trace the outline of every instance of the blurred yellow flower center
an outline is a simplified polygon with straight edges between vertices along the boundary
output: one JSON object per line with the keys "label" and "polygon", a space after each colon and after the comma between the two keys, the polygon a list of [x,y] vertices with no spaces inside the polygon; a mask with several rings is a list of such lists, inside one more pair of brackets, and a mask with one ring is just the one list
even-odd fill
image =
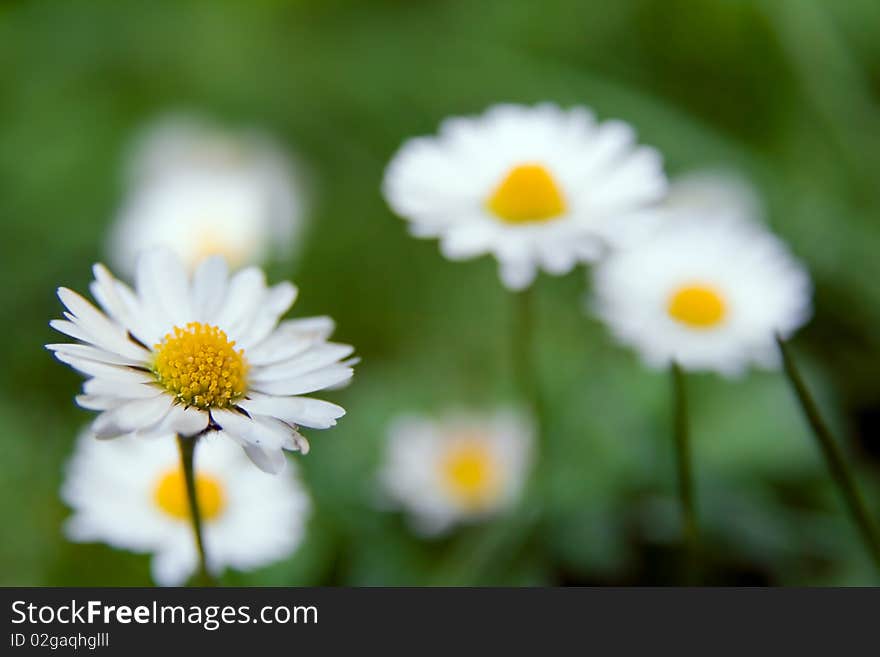
{"label": "blurred yellow flower center", "polygon": [[174,327],[173,332],[166,335],[160,343],[155,345],[155,355],[153,369],[159,383],[182,404],[204,409],[228,407],[236,402],[245,392],[247,367],[243,349],[235,350],[235,341],[230,341],[225,333],[217,327],[191,321],[185,328]]}
{"label": "blurred yellow flower center", "polygon": [[[190,511],[183,473],[179,467],[168,471],[159,478],[154,489],[154,500],[157,506],[166,514],[180,520],[190,520]],[[225,498],[222,484],[215,477],[199,473],[196,477],[196,492],[202,519],[209,521],[217,518],[223,511],[225,504]]]}
{"label": "blurred yellow flower center", "polygon": [[461,443],[451,448],[441,462],[441,475],[443,483],[449,493],[468,509],[478,509],[484,506],[494,498],[497,492],[499,476],[493,454],[485,445],[475,440]]}
{"label": "blurred yellow flower center", "polygon": [[722,322],[726,314],[726,303],[717,291],[711,287],[703,285],[689,285],[680,288],[670,296],[667,309],[670,316],[679,322],[687,325],[692,328],[701,329],[711,328]]}
{"label": "blurred yellow flower center", "polygon": [[514,224],[545,222],[556,218],[565,212],[566,206],[564,198],[551,173],[540,164],[522,164],[512,168],[487,201],[487,208],[504,222]]}

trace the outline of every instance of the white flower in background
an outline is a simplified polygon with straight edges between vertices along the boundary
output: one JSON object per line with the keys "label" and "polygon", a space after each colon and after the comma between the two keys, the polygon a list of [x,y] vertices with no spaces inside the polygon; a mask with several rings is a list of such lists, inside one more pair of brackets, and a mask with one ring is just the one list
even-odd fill
{"label": "white flower in background", "polygon": [[390,500],[410,513],[416,529],[425,534],[436,534],[456,523],[483,519],[512,505],[520,494],[529,470],[534,430],[526,419],[510,411],[499,411],[491,415],[455,414],[437,421],[418,416],[406,416],[394,421],[389,431],[386,461],[380,476],[382,487]]}
{"label": "white flower in background", "polygon": [[392,210],[410,221],[412,234],[419,237],[439,237],[442,254],[451,259],[466,259],[490,252],[499,260],[501,279],[509,289],[522,289],[531,284],[539,268],[556,275],[569,272],[578,261],[595,261],[608,247],[627,243],[654,224],[653,204],[661,199],[667,188],[660,155],[652,148],[637,145],[633,129],[626,123],[614,120],[598,123],[587,108],[564,110],[548,103],[536,106],[496,105],[479,117],[449,118],[442,123],[438,135],[407,140],[388,166],[382,188]]}
{"label": "white flower in background", "polygon": [[297,427],[329,428],[345,411],[333,403],[300,396],[344,383],[352,377],[351,346],[326,342],[333,329],[332,319],[321,317],[278,322],[296,299],[297,289],[287,281],[267,288],[263,272],[252,266],[229,276],[223,258],[216,256],[204,260],[190,280],[181,262],[167,249],[144,252],[138,263],[135,290],[115,279],[105,267],[96,264],[91,291],[101,310],[70,289],[59,288],[58,296],[66,307],[65,320],[53,320],[50,326],[80,342],[47,345],[58,358],[89,377],[76,401],[83,407],[101,412],[91,427],[99,438],[112,438],[135,432],[145,436],[173,433],[189,436],[208,431],[221,431],[237,442],[262,470],[278,473],[287,462],[281,449],[307,451],[309,446]]}
{"label": "white flower in background", "polygon": [[767,368],[777,367],[780,361],[774,334],[787,338],[811,317],[811,282],[806,271],[778,238],[751,222],[698,212],[670,218],[658,235],[638,247],[615,253],[594,269],[595,309],[620,342],[636,349],[650,367],[667,367],[674,361],[687,370],[713,370],[728,376],[740,375],[751,364]]}
{"label": "white flower in background", "polygon": [[[78,440],[62,490],[62,498],[74,511],[64,529],[69,539],[78,542],[104,542],[117,548],[153,554],[151,571],[154,579],[160,585],[181,585],[195,572],[198,562],[180,458],[173,434],[148,441],[129,436],[110,443],[100,443],[86,431]],[[226,566],[247,571],[289,556],[302,542],[311,503],[293,467],[280,476],[271,476],[253,468],[238,448],[227,440],[201,438],[196,448],[196,484],[203,524],[203,533],[210,572],[218,575]]]}
{"label": "white flower in background", "polygon": [[279,147],[266,137],[256,133],[238,134],[225,133],[205,123],[178,118],[159,122],[138,141],[131,158],[128,193],[111,232],[108,252],[115,267],[128,275],[133,275],[138,255],[145,249],[163,245],[174,250],[191,271],[207,255],[223,255],[232,267],[263,263],[272,256],[288,255],[302,222],[302,195],[292,166]]}
{"label": "white flower in background", "polygon": [[675,214],[688,213],[693,214],[704,213],[715,217],[722,215],[745,221],[762,221],[764,212],[761,201],[753,186],[738,174],[729,171],[705,169],[694,171],[675,177],[671,182],[667,195],[662,204],[663,209]]}

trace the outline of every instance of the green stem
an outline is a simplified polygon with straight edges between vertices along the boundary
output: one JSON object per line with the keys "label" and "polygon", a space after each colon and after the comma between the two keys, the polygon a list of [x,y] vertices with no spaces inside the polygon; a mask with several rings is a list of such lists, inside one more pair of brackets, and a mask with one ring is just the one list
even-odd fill
{"label": "green stem", "polygon": [[783,359],[784,370],[790,382],[806,418],[809,423],[833,478],[842,493],[847,507],[876,566],[880,571],[880,539],[851,472],[843,456],[841,449],[821,415],[796,366],[786,343],[780,336],[775,336]]}
{"label": "green stem", "polygon": [[543,403],[541,396],[535,357],[533,295],[531,287],[514,294],[514,312],[512,332],[512,356],[515,380],[522,400],[534,417],[536,425],[536,443],[538,454],[543,457],[545,423]]}
{"label": "green stem", "polygon": [[438,585],[469,585],[494,581],[493,576],[501,577],[537,530],[542,513],[544,497],[539,488],[548,478],[540,475],[546,468],[545,430],[546,419],[539,381],[535,355],[533,291],[529,288],[512,294],[511,337],[511,353],[513,376],[519,397],[534,419],[537,461],[517,508],[491,525],[481,528],[471,535],[461,538],[445,564],[441,565],[433,581]]}
{"label": "green stem", "polygon": [[198,437],[185,437],[178,435],[177,438],[183,472],[193,531],[199,558],[199,569],[197,581],[200,585],[212,586],[214,582],[207,568],[207,562],[203,538],[201,513],[199,508],[195,475],[194,458],[195,447],[198,440]]}
{"label": "green stem", "polygon": [[696,509],[688,419],[688,412],[685,376],[679,365],[673,361],[671,368],[673,393],[674,439],[678,480],[678,494],[681,508],[683,533],[689,579],[693,580],[696,576],[697,568],[699,534]]}

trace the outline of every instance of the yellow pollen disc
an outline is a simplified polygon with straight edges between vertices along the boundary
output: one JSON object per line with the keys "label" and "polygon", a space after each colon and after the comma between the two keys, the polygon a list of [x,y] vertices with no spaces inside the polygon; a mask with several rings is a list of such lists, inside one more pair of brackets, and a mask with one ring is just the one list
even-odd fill
{"label": "yellow pollen disc", "polygon": [[726,313],[726,302],[713,287],[698,284],[681,287],[671,295],[668,301],[667,311],[672,318],[692,328],[699,329],[708,329],[716,326],[724,320]]}
{"label": "yellow pollen disc", "polygon": [[245,393],[247,368],[243,349],[235,350],[235,341],[230,341],[224,332],[217,327],[191,321],[185,328],[176,327],[158,344],[154,346],[155,354],[153,369],[158,382],[182,404],[203,409],[224,408],[232,405]]}
{"label": "yellow pollen disc", "polygon": [[[159,478],[154,489],[154,500],[157,506],[166,514],[180,520],[190,520],[189,504],[182,470],[178,468],[168,471]],[[225,498],[222,484],[215,478],[209,475],[196,474],[196,492],[202,519],[209,521],[218,517],[223,511],[225,504]]]}
{"label": "yellow pollen disc", "polygon": [[556,218],[566,211],[565,200],[551,173],[540,164],[522,164],[511,169],[486,203],[489,210],[504,222],[514,224],[545,222]]}
{"label": "yellow pollen disc", "polygon": [[495,460],[489,448],[474,439],[455,446],[445,455],[440,464],[442,481],[448,492],[467,508],[477,510],[493,500],[498,491],[499,477]]}

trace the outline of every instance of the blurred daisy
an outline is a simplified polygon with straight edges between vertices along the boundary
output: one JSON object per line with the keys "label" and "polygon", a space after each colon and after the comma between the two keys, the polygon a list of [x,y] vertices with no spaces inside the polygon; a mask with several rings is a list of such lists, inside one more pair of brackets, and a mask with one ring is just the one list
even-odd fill
{"label": "blurred daisy", "polygon": [[[129,437],[103,445],[87,432],[80,436],[62,488],[62,498],[75,511],[64,526],[68,539],[78,542],[105,542],[117,548],[153,554],[151,568],[154,582],[166,586],[183,584],[197,569],[198,557],[193,538],[187,497],[175,439],[169,435],[151,442]],[[217,575],[226,567],[248,571],[288,556],[303,540],[311,502],[293,468],[282,476],[272,477],[253,468],[238,448],[224,440],[199,440],[196,477],[209,570]]]}
{"label": "blurred daisy", "polygon": [[265,262],[271,255],[286,255],[302,223],[301,194],[291,164],[272,140],[258,134],[229,135],[199,121],[177,118],[160,122],[147,132],[136,145],[130,162],[129,191],[112,229],[108,251],[114,265],[128,276],[134,273],[137,257],[142,250],[157,246],[171,247],[191,271],[207,255],[222,254],[233,268]]}
{"label": "blurred daisy", "polygon": [[686,212],[693,214],[704,213],[713,216],[723,215],[733,219],[748,221],[760,221],[764,218],[762,204],[753,186],[737,173],[721,170],[704,169],[686,173],[673,179],[661,207],[674,215]]}
{"label": "blurred daisy", "polygon": [[599,123],[585,107],[564,110],[548,103],[536,106],[496,105],[479,117],[453,118],[442,122],[438,136],[414,138],[405,143],[389,164],[382,187],[391,209],[411,222],[412,233],[419,237],[439,237],[442,253],[450,259],[464,259],[491,252],[499,260],[501,279],[510,290],[529,286],[540,267],[553,274],[566,274],[578,261],[594,261],[608,245],[623,245],[653,223],[651,206],[662,197],[667,186],[659,153],[651,148],[636,145],[634,129],[619,120]]}
{"label": "blurred daisy", "polygon": [[144,253],[138,261],[135,291],[116,279],[100,263],[93,268],[95,279],[90,288],[101,309],[67,288],[59,288],[58,296],[66,307],[65,320],[54,320],[49,325],[79,342],[46,345],[60,359],[89,377],[76,401],[83,407],[101,412],[91,427],[98,438],[112,438],[135,432],[145,436],[175,433],[186,437],[209,431],[221,431],[240,444],[255,463],[266,472],[279,472],[287,462],[281,449],[308,452],[308,443],[297,427],[329,428],[345,411],[333,403],[300,396],[344,383],[352,377],[351,346],[326,342],[334,327],[331,319],[323,317],[278,322],[296,299],[297,289],[287,281],[268,288],[262,270],[248,267],[229,277],[223,257],[209,257],[199,266],[190,280],[180,260],[168,250],[158,249]]}
{"label": "blurred daisy", "polygon": [[785,339],[809,319],[811,312],[811,283],[807,273],[779,239],[754,224],[722,215],[714,217],[701,213],[683,213],[668,221],[654,239],[635,248],[614,254],[594,269],[594,286],[597,312],[620,342],[636,349],[649,366],[660,368],[675,362],[687,370],[713,370],[729,376],[741,374],[750,364],[772,369],[779,365],[779,353],[773,337],[778,333]]}
{"label": "blurred daisy", "polygon": [[380,476],[383,487],[389,498],[410,513],[416,529],[425,534],[441,533],[455,523],[482,519],[509,507],[519,496],[528,472],[534,432],[530,424],[518,415],[509,411],[500,411],[492,415],[453,415],[437,421],[417,416],[406,416],[395,421],[390,428],[386,462]]}

